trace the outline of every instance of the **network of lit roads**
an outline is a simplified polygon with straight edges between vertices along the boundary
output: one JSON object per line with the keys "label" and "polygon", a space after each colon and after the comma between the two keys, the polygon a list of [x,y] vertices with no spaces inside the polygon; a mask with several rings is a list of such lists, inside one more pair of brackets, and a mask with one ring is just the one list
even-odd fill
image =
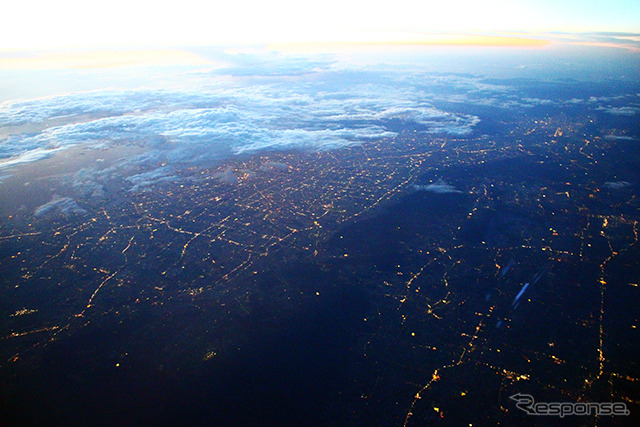
{"label": "network of lit roads", "polygon": [[[549,119],[531,121],[496,137],[434,137],[416,133],[322,152],[274,152],[238,157],[221,164],[184,170],[178,178],[141,193],[113,192],[100,204],[78,201],[88,213],[35,218],[29,211],[3,218],[0,230],[2,305],[0,367],[5,385],[46,355],[49,346],[109,319],[127,319],[142,310],[166,319],[186,305],[198,313],[195,321],[181,320],[174,336],[160,337],[149,334],[148,340],[167,340],[155,354],[146,356],[149,365],[172,369],[230,359],[245,343],[243,322],[260,306],[270,306],[273,327],[315,304],[335,283],[304,284],[274,268],[304,263],[365,291],[369,302],[358,324],[350,325],[356,362],[352,381],[340,392],[355,414],[383,414],[381,421],[409,425],[441,419],[470,423],[475,420],[512,421],[522,416],[507,398],[519,390],[550,399],[623,401],[637,409],[637,397],[624,391],[638,385],[637,368],[629,363],[637,337],[638,318],[628,301],[637,301],[638,204],[630,193],[603,187],[624,155],[618,142],[585,132],[588,120]],[[102,361],[124,369],[137,341],[124,341],[114,356]],[[424,187],[442,178],[456,191],[426,191]],[[263,271],[277,271],[264,280]],[[518,295],[528,281],[532,287]]]}

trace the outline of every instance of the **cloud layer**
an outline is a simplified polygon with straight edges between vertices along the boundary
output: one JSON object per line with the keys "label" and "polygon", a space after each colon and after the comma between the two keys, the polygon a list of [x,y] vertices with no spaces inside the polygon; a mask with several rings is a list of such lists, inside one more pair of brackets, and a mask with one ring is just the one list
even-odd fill
{"label": "cloud layer", "polygon": [[587,108],[596,113],[625,118],[637,115],[640,110],[639,97],[634,93],[605,97],[583,91],[565,93],[549,83],[545,86],[526,80],[515,81],[483,78],[467,74],[424,72],[424,65],[388,66],[380,64],[357,65],[324,57],[294,57],[281,55],[237,53],[227,68],[182,70],[164,88],[114,89],[69,94],[36,99],[0,103],[0,168],[5,175],[16,165],[40,160],[69,147],[106,148],[122,145],[136,145],[136,155],[104,170],[85,169],[86,177],[77,176],[74,188],[87,197],[102,197],[107,180],[117,178],[136,191],[143,191],[155,183],[176,180],[181,168],[191,166],[209,166],[231,156],[268,150],[328,150],[377,139],[394,137],[403,132],[460,136],[471,134],[481,119],[467,111],[482,111],[486,107],[514,110],[541,108]]}
{"label": "cloud layer", "polygon": [[[256,82],[241,77],[232,84],[211,84],[212,77],[201,87],[187,89],[106,91],[79,93],[33,100],[6,102],[0,105],[0,126],[38,126],[40,131],[17,133],[5,138],[0,145],[0,168],[40,159],[58,150],[77,145],[100,147],[110,144],[133,143],[146,147],[149,155],[175,163],[192,163],[204,162],[235,154],[277,149],[306,149],[321,150],[341,147],[375,138],[394,137],[398,132],[389,126],[390,121],[398,120],[420,126],[422,131],[430,133],[467,134],[480,119],[474,116],[440,111],[425,101],[412,88],[398,86],[394,80],[340,84],[338,75],[329,73],[313,85],[304,80]],[[310,72],[318,67],[318,63],[310,62]],[[296,70],[303,69],[296,63]]]}

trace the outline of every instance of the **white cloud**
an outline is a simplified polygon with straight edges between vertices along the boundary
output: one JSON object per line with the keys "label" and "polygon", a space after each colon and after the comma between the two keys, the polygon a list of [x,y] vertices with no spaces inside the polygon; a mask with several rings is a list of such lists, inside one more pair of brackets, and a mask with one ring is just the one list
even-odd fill
{"label": "white cloud", "polygon": [[86,199],[102,199],[106,196],[104,184],[104,178],[105,174],[91,168],[85,168],[77,172],[74,176],[73,187],[79,197]]}
{"label": "white cloud", "polygon": [[426,185],[414,185],[414,189],[418,191],[424,191],[441,194],[462,193],[462,191],[458,190],[453,186],[447,183],[441,178],[434,183]]}
{"label": "white cloud", "polygon": [[259,170],[264,171],[275,171],[284,172],[289,170],[290,166],[284,163],[280,162],[275,162],[269,161],[264,163],[264,164],[260,166]]}
{"label": "white cloud", "polygon": [[235,173],[233,168],[227,168],[224,172],[219,172],[213,175],[214,177],[215,178],[222,182],[230,184],[237,184],[239,181],[238,177]]}
{"label": "white cloud", "polygon": [[43,123],[52,120],[62,123],[33,134],[18,134],[5,139],[0,149],[0,157],[15,157],[11,164],[38,159],[54,150],[77,145],[101,146],[113,143],[139,143],[172,161],[185,163],[213,160],[230,154],[263,150],[297,148],[322,150],[355,144],[368,139],[395,136],[396,131],[387,127],[386,120],[397,119],[421,125],[427,133],[468,134],[479,120],[475,116],[455,114],[438,110],[409,88],[399,88],[386,85],[363,83],[336,90],[321,90],[305,84],[282,85],[264,84],[250,84],[207,91],[195,90],[170,91],[160,90],[93,92],[21,102],[4,103],[0,108],[0,124]]}
{"label": "white cloud", "polygon": [[75,200],[69,197],[63,197],[56,195],[54,195],[51,201],[40,206],[34,210],[34,216],[39,217],[61,215],[67,216],[72,215],[78,215],[86,213],[86,210],[80,207]]}
{"label": "white cloud", "polygon": [[634,137],[629,136],[613,135],[607,135],[606,134],[605,139],[609,140],[618,141],[635,141],[639,139]]}
{"label": "white cloud", "polygon": [[[3,159],[0,154],[0,170],[21,164],[33,162],[47,158],[63,148],[57,148],[35,147],[30,150],[24,147],[2,147],[5,148],[4,152],[8,153],[9,159]],[[11,154],[11,148],[13,148],[14,155]]]}
{"label": "white cloud", "polygon": [[167,167],[161,167],[150,171],[127,177],[126,180],[134,185],[128,190],[131,192],[138,192],[147,191],[150,186],[162,182],[176,182],[179,178],[172,174],[172,170]]}
{"label": "white cloud", "polygon": [[634,116],[640,112],[640,107],[630,106],[615,107],[611,106],[601,106],[596,109],[605,112],[612,115],[621,116]]}
{"label": "white cloud", "polygon": [[631,183],[630,183],[626,181],[615,181],[611,182],[605,182],[603,185],[605,188],[613,190],[617,190],[631,186]]}

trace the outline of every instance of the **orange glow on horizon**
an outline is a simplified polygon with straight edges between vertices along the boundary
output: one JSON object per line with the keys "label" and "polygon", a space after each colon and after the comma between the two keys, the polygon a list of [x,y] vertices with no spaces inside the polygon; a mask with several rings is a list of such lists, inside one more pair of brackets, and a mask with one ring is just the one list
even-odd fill
{"label": "orange glow on horizon", "polygon": [[[20,50],[5,51],[5,56],[0,57],[0,69],[9,70],[80,69],[175,65],[219,65],[194,53],[178,49],[85,50],[24,51]],[[508,35],[502,36],[488,35],[441,34],[369,33],[356,37],[348,37],[344,40],[326,41],[275,42],[262,45],[265,49],[302,54],[307,53],[357,51],[388,47],[393,48],[429,46],[456,47],[544,48],[552,42],[542,38],[531,38]]]}
{"label": "orange glow on horizon", "polygon": [[584,46],[600,47],[609,48],[623,49],[632,52],[640,53],[640,47],[635,46],[628,44],[621,43],[593,42],[573,42],[569,44],[575,45]]}
{"label": "orange glow on horizon", "polygon": [[299,52],[331,51],[340,50],[355,50],[368,47],[405,46],[417,47],[421,46],[464,47],[494,47],[517,48],[544,48],[551,44],[550,40],[539,38],[530,38],[510,36],[469,35],[459,34],[435,34],[431,35],[422,35],[415,37],[396,37],[389,40],[383,38],[358,41],[312,42],[285,42],[268,44],[269,49]]}

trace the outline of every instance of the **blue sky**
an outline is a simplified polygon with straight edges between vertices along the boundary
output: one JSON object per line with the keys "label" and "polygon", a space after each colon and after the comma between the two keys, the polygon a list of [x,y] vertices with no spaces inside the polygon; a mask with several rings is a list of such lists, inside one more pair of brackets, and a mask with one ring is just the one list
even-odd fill
{"label": "blue sky", "polygon": [[336,42],[340,41],[379,42],[421,41],[425,34],[440,33],[489,34],[509,32],[539,33],[558,32],[617,32],[640,33],[640,1],[636,0],[471,0],[426,1],[396,0],[389,2],[326,0],[319,2],[301,2],[292,0],[213,2],[193,0],[165,3],[150,1],[113,0],[99,3],[76,0],[45,1],[39,0],[24,0],[3,5],[5,20],[0,28],[0,48],[97,47],[107,46],[199,44],[226,42]]}

